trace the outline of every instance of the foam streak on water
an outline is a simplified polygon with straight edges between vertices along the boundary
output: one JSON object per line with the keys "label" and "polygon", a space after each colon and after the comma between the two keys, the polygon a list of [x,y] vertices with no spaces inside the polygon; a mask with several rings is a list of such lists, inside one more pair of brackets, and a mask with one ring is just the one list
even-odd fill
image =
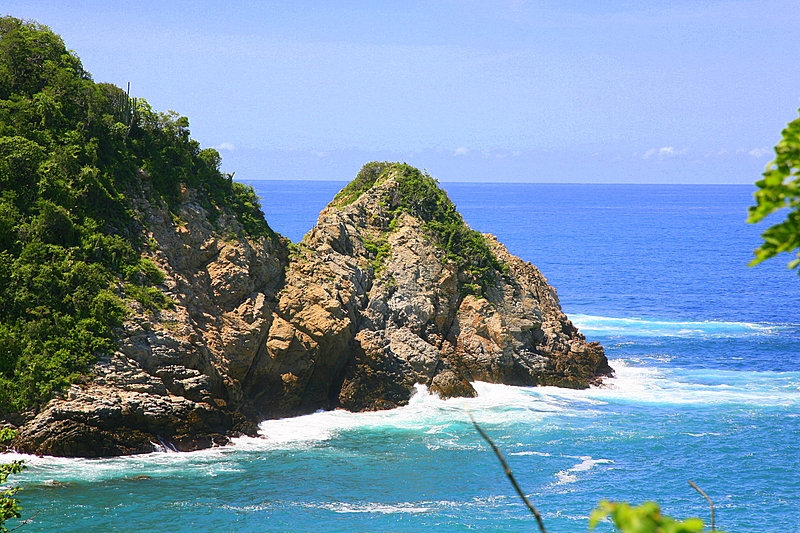
{"label": "foam streak on water", "polygon": [[618,318],[577,314],[571,314],[570,319],[584,334],[597,337],[606,337],[623,336],[627,338],[634,337],[677,337],[692,338],[715,337],[733,338],[757,335],[768,335],[776,333],[778,326],[745,322],[703,321],[682,321],[648,320],[637,318]]}
{"label": "foam streak on water", "polygon": [[773,406],[800,406],[800,372],[787,373],[767,372],[740,372],[720,370],[701,370],[667,369],[637,366],[623,359],[611,360],[611,364],[615,371],[615,378],[605,380],[604,386],[581,391],[548,387],[533,389],[539,394],[576,401],[671,405],[693,405],[700,408],[718,404],[764,407]]}

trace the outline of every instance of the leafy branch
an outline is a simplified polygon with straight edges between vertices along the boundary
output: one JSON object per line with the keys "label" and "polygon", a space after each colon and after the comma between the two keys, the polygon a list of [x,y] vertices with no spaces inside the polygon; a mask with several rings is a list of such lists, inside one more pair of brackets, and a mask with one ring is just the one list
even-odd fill
{"label": "leafy branch", "polygon": [[[760,180],[755,183],[758,188],[754,195],[757,204],[748,209],[748,223],[757,223],[774,213],[785,208],[790,210],[785,220],[768,228],[762,235],[763,243],[754,251],[755,257],[749,265],[754,266],[769,258],[785,252],[791,252],[800,247],[800,117],[788,124],[782,132],[782,138],[774,148],[776,156],[768,165]],[[800,254],[788,264],[788,268],[793,269],[800,265]]]}
{"label": "leafy branch", "polygon": [[[4,525],[7,520],[21,517],[21,509],[18,499],[14,498],[15,494],[20,490],[20,487],[14,487],[0,492],[0,533],[8,533],[9,531]],[[9,475],[20,473],[25,467],[22,461],[15,461],[5,464],[0,464],[0,485],[5,483]]]}

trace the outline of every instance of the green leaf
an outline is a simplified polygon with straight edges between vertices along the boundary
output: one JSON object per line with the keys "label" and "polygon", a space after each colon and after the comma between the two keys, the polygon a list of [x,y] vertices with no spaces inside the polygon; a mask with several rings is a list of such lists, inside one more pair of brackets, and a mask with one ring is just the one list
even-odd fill
{"label": "green leaf", "polygon": [[[782,133],[782,138],[775,147],[776,158],[768,164],[762,179],[754,183],[759,189],[753,194],[757,204],[748,208],[747,223],[758,223],[768,216],[784,209],[790,210],[785,220],[770,227],[762,234],[763,244],[754,251],[755,258],[748,265],[753,266],[781,253],[790,252],[800,247],[800,183],[800,118],[789,123]],[[788,265],[791,270],[800,266],[800,261],[791,261]]]}

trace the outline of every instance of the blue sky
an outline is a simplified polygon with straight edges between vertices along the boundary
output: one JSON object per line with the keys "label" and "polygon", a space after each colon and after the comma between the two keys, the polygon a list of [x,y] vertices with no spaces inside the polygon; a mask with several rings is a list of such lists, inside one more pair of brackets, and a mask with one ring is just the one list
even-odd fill
{"label": "blue sky", "polygon": [[0,12],[41,22],[63,36],[68,47],[76,51],[95,80],[132,85],[132,94],[146,98],[157,110],[173,109],[190,118],[193,136],[204,145],[219,148],[225,169],[242,179],[351,179],[364,162],[375,159],[402,160],[424,168],[443,181],[633,182],[646,183],[753,183],[769,160],[782,127],[797,116],[800,97],[800,4],[796,0],[712,1],[533,1],[279,2],[4,0]]}

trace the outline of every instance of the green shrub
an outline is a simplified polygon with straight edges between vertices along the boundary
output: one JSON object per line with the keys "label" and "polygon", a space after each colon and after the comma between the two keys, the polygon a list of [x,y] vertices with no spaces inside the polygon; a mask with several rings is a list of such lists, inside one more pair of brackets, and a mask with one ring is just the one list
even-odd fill
{"label": "green shrub", "polygon": [[[508,267],[497,259],[480,233],[469,228],[446,193],[430,175],[404,163],[373,162],[365,165],[354,180],[337,194],[334,201],[337,206],[351,203],[372,186],[391,176],[398,185],[398,204],[390,208],[394,214],[388,228],[392,231],[396,230],[399,212],[406,212],[423,220],[423,227],[436,245],[445,252],[444,261],[453,261],[464,275],[465,279],[461,292],[481,295],[497,280],[497,276],[507,273]],[[375,251],[368,249],[377,259],[378,253],[377,242]]]}
{"label": "green shrub", "polygon": [[704,528],[703,521],[697,518],[692,518],[682,521],[676,520],[661,514],[659,505],[654,502],[646,502],[638,506],[632,506],[625,502],[611,502],[604,499],[591,514],[589,525],[589,530],[594,530],[598,523],[609,516],[616,528],[623,533],[701,533]]}
{"label": "green shrub", "polygon": [[16,437],[17,433],[16,431],[12,429],[7,427],[2,427],[4,428],[0,428],[0,446],[4,446],[7,445]]}
{"label": "green shrub", "polygon": [[[6,521],[13,518],[20,518],[22,509],[19,504],[19,502],[14,496],[20,490],[19,486],[0,491],[0,533],[8,533],[9,531],[5,526]],[[12,463],[0,464],[0,486],[2,486],[10,475],[19,473],[25,468],[22,461],[13,461]]]}
{"label": "green shrub", "polygon": [[376,276],[384,269],[386,258],[390,255],[391,247],[385,237],[380,237],[379,239],[373,240],[366,238],[363,239],[363,243],[370,257],[369,263]]}
{"label": "green shrub", "polygon": [[125,284],[125,295],[139,302],[147,311],[154,312],[170,308],[174,303],[171,299],[158,289],[153,287],[144,287],[134,284]]}
{"label": "green shrub", "polygon": [[386,169],[396,165],[388,162],[371,162],[364,165],[359,172],[354,180],[353,180],[334,196],[333,204],[343,206],[349,205],[360,197],[362,193],[370,189],[384,173]]}

